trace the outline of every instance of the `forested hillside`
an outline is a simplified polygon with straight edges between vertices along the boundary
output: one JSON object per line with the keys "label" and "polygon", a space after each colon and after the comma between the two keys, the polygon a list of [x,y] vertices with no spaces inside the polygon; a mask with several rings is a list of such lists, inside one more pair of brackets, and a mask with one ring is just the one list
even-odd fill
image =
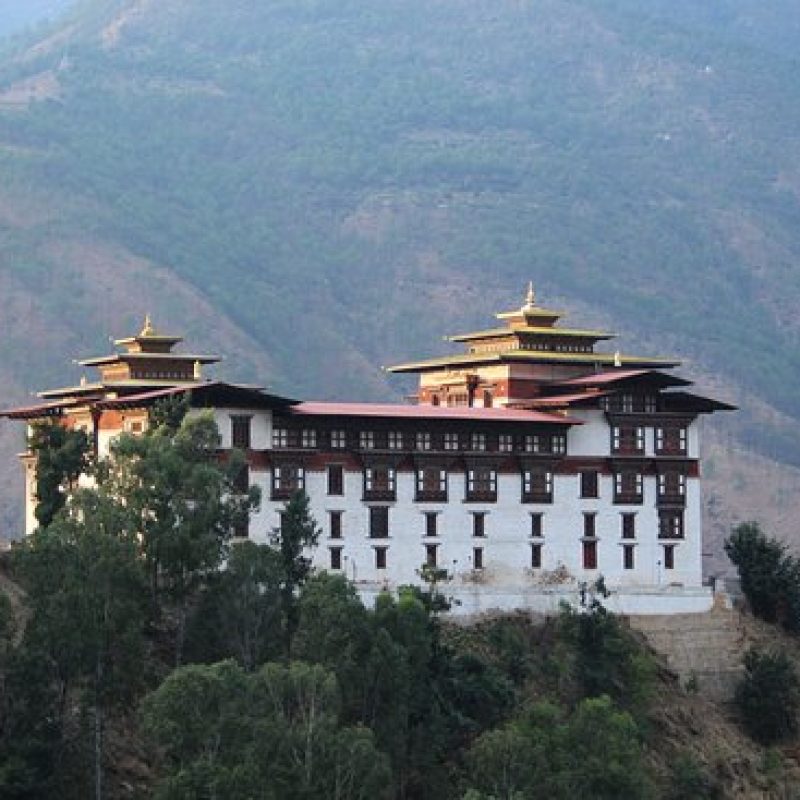
{"label": "forested hillside", "polygon": [[[411,385],[387,380],[378,365],[443,350],[441,335],[486,324],[491,313],[519,302],[522,287],[532,278],[544,300],[623,333],[623,350],[683,356],[690,372],[745,409],[724,433],[782,463],[800,464],[800,325],[795,311],[800,293],[800,144],[800,86],[792,50],[800,14],[795,4],[728,0],[703,11],[688,3],[636,3],[631,0],[241,0],[223,4],[209,0],[97,0],[79,3],[60,25],[5,50],[0,67],[0,280],[4,299],[0,370],[8,402],[38,387],[78,379],[68,359],[107,348],[107,336],[128,334],[148,309],[159,323],[227,356],[224,376],[265,380],[277,390],[306,397],[399,398]],[[19,446],[5,433],[5,459]],[[6,474],[6,497],[19,486]]]}

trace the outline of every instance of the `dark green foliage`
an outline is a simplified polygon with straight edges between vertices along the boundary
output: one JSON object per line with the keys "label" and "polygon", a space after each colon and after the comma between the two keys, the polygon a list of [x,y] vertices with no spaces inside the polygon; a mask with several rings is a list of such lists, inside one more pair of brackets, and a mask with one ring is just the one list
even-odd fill
{"label": "dark green foliage", "polygon": [[176,670],[144,703],[142,712],[145,729],[164,750],[166,757],[165,777],[155,793],[158,798],[179,798],[203,796],[273,800],[312,800],[328,797],[344,800],[376,800],[388,796],[390,775],[385,757],[376,750],[372,735],[366,728],[344,727],[338,722],[338,695],[335,677],[323,668],[295,662],[287,665],[267,664],[250,676],[230,661],[210,666],[192,666]]}
{"label": "dark green foliage", "polygon": [[653,661],[642,647],[635,642],[631,633],[623,627],[619,617],[609,612],[596,600],[587,611],[581,613],[567,607],[562,611],[561,626],[567,641],[571,642],[575,650],[574,669],[581,695],[585,697],[609,696],[622,706],[636,714],[644,714],[652,690],[654,671]]}
{"label": "dark green foliage", "polygon": [[784,652],[761,652],[752,648],[745,656],[745,676],[737,689],[735,699],[746,730],[757,741],[766,745],[783,742],[795,736],[798,730],[798,714],[800,710],[800,682],[792,662]]}
{"label": "dark green foliage", "polygon": [[720,800],[723,796],[721,786],[706,769],[687,753],[676,759],[672,772],[671,781],[666,800]]}
{"label": "dark green foliage", "polygon": [[34,515],[41,526],[46,527],[64,505],[69,492],[76,483],[80,475],[87,471],[90,463],[91,442],[85,431],[68,428],[56,423],[52,424],[35,424],[28,440],[28,448],[36,458],[36,491],[37,503]]}
{"label": "dark green foliage", "polygon": [[98,467],[100,486],[110,497],[125,497],[125,506],[133,522],[137,544],[141,548],[149,578],[153,601],[157,603],[163,593],[174,606],[177,613],[176,661],[181,659],[188,602],[205,578],[220,566],[236,521],[256,507],[260,499],[257,488],[251,487],[245,495],[234,491],[235,477],[241,467],[242,455],[234,452],[224,466],[218,459],[219,433],[212,417],[206,414],[184,417],[177,430],[165,424],[150,428],[145,436],[121,435],[112,443],[109,460]]}
{"label": "dark green foliage", "polygon": [[756,522],[739,524],[725,543],[725,551],[739,573],[742,590],[755,614],[769,622],[778,622],[791,631],[800,630],[800,561],[788,554],[786,546],[764,534]]}
{"label": "dark green foliage", "polygon": [[23,649],[41,661],[44,670],[42,692],[52,686],[59,701],[55,709],[60,736],[64,736],[67,698],[80,691],[91,714],[91,744],[93,781],[98,798],[102,793],[105,753],[104,738],[105,718],[112,708],[127,704],[136,696],[142,676],[143,637],[146,593],[143,569],[133,541],[125,535],[120,523],[127,518],[122,506],[99,497],[94,491],[82,490],[72,496],[68,513],[64,511],[46,528],[39,528],[16,553],[16,567],[29,596],[30,615],[25,628]]}
{"label": "dark green foliage", "polygon": [[616,709],[609,697],[583,699],[569,719],[563,719],[563,712],[556,706],[546,703],[537,704],[520,720],[500,729],[485,734],[476,741],[469,753],[473,793],[466,796],[479,800],[498,798],[533,800],[566,800],[577,797],[586,797],[595,800],[634,800],[651,796],[652,788],[642,762],[643,747],[637,725],[630,715]]}
{"label": "dark green foliage", "polygon": [[281,525],[273,530],[270,539],[279,554],[280,580],[280,593],[284,622],[285,657],[290,658],[293,638],[299,623],[299,601],[298,592],[307,581],[311,573],[311,559],[307,554],[310,549],[316,546],[321,530],[310,513],[308,496],[302,491],[294,494],[287,504],[281,515]]}
{"label": "dark green foliage", "polygon": [[225,569],[209,576],[189,622],[185,652],[186,660],[210,662],[233,658],[248,671],[280,654],[282,638],[280,591],[282,573],[278,554],[271,547],[247,541],[235,544],[230,550]]}

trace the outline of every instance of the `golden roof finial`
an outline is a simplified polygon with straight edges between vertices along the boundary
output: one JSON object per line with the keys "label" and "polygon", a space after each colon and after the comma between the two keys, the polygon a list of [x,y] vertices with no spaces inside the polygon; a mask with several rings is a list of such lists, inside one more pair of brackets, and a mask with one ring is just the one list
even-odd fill
{"label": "golden roof finial", "polygon": [[529,281],[528,287],[524,309],[531,309],[535,306],[536,300],[535,293],[532,281]]}
{"label": "golden roof finial", "polygon": [[622,365],[622,359],[621,354],[618,349],[614,354],[613,360],[613,364],[615,368],[620,368]]}
{"label": "golden roof finial", "polygon": [[152,323],[149,313],[145,315],[144,326],[139,335],[142,336],[151,336],[155,335],[155,330]]}

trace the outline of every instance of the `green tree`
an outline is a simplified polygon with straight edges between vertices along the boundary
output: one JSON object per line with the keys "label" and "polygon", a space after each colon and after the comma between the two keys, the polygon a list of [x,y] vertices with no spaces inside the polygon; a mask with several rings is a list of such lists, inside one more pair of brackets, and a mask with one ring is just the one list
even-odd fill
{"label": "green tree", "polygon": [[726,553],[739,572],[742,590],[747,598],[753,613],[769,622],[779,622],[789,630],[797,630],[800,625],[800,562],[788,554],[786,547],[775,539],[767,537],[756,522],[748,522],[737,525],[725,543]]}
{"label": "green tree", "polygon": [[651,658],[623,626],[619,618],[608,610],[596,599],[586,611],[579,611],[566,607],[561,611],[560,626],[567,641],[571,643],[575,651],[574,669],[582,697],[596,697],[607,694],[622,706],[639,715],[645,714],[651,696],[655,666]]}
{"label": "green tree", "polygon": [[752,648],[745,656],[745,674],[736,691],[735,699],[746,730],[758,742],[768,745],[788,740],[798,733],[798,712],[800,708],[800,680],[791,661],[785,652],[761,652]]}
{"label": "green tree", "polygon": [[101,497],[91,490],[80,490],[74,494],[70,503],[46,528],[39,528],[17,552],[17,567],[26,587],[30,613],[25,632],[24,646],[45,659],[51,670],[51,678],[58,686],[58,717],[63,720],[68,696],[73,690],[82,690],[92,713],[94,746],[94,796],[99,799],[103,796],[104,720],[108,709],[131,700],[140,679],[143,639],[145,585],[136,549],[130,537],[122,535],[128,516],[123,506]]}
{"label": "green tree", "polygon": [[281,524],[272,531],[270,539],[279,554],[281,571],[281,600],[284,622],[284,634],[285,654],[287,659],[291,658],[293,639],[299,623],[299,592],[312,574],[312,561],[307,552],[315,547],[321,534],[321,530],[310,512],[309,499],[305,492],[299,491],[290,498],[281,514]]}
{"label": "green tree", "polygon": [[345,800],[363,800],[386,797],[390,778],[386,758],[376,749],[371,732],[364,728],[341,726],[338,720],[338,692],[335,678],[322,667],[296,662],[287,665],[270,663],[249,675],[232,661],[208,666],[187,666],[174,671],[157,690],[144,701],[142,709],[144,728],[165,753],[165,774],[155,796],[162,798],[215,797],[281,800],[314,800],[325,796]]}
{"label": "green tree", "polygon": [[189,660],[202,661],[217,661],[233,657],[248,672],[270,659],[277,657],[282,649],[282,628],[280,594],[281,571],[278,554],[272,547],[245,541],[231,546],[225,569],[208,576],[201,598],[192,614],[187,634],[186,654]]}
{"label": "green tree", "polygon": [[242,455],[236,452],[223,464],[219,458],[219,434],[212,416],[204,414],[184,417],[177,430],[165,424],[150,428],[144,436],[121,435],[111,446],[109,457],[98,466],[98,484],[104,494],[113,498],[124,498],[125,506],[135,523],[135,538],[141,549],[149,577],[153,599],[157,603],[164,594],[177,611],[176,664],[181,662],[189,601],[203,581],[220,566],[236,522],[256,508],[260,499],[257,487],[250,487],[245,495],[236,491],[235,478],[242,468]]}
{"label": "green tree", "polygon": [[88,436],[83,430],[71,429],[57,423],[43,423],[34,425],[28,440],[28,448],[36,456],[36,499],[35,516],[40,526],[46,527],[65,504],[69,492],[75,487],[80,476],[88,471],[90,466],[91,443]]}

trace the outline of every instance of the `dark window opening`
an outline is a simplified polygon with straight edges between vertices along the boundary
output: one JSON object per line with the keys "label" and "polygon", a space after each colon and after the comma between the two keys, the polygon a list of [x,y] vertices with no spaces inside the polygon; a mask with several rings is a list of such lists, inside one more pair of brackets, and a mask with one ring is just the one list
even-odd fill
{"label": "dark window opening", "polygon": [[593,570],[597,568],[597,542],[593,540],[589,541],[585,541],[582,543],[583,557],[583,568],[587,570]]}
{"label": "dark window opening", "polygon": [[541,568],[542,562],[542,544],[531,544],[531,569],[537,569]]}
{"label": "dark window opening", "polygon": [[632,545],[624,545],[623,548],[623,565],[625,570],[634,570],[634,559],[635,547]]}
{"label": "dark window opening", "polygon": [[343,466],[339,464],[333,464],[328,466],[327,471],[328,495],[343,495],[344,491],[344,473]]}
{"label": "dark window opening", "polygon": [[342,538],[342,523],[343,511],[332,511],[329,513],[330,525],[330,538],[337,539]]}
{"label": "dark window opening", "polygon": [[231,416],[232,442],[232,447],[240,449],[249,449],[251,446],[251,416]]}
{"label": "dark window opening", "polygon": [[599,486],[598,471],[585,471],[581,473],[581,485],[580,483],[581,498],[598,498],[599,494]]}
{"label": "dark window opening", "polygon": [[369,532],[370,538],[388,538],[389,534],[389,508],[384,506],[377,506],[369,508]]}
{"label": "dark window opening", "polygon": [[342,548],[338,547],[331,547],[330,550],[330,568],[333,570],[341,570],[342,566]]}
{"label": "dark window opening", "polygon": [[484,564],[483,557],[483,548],[477,547],[473,549],[473,569],[483,569]]}

